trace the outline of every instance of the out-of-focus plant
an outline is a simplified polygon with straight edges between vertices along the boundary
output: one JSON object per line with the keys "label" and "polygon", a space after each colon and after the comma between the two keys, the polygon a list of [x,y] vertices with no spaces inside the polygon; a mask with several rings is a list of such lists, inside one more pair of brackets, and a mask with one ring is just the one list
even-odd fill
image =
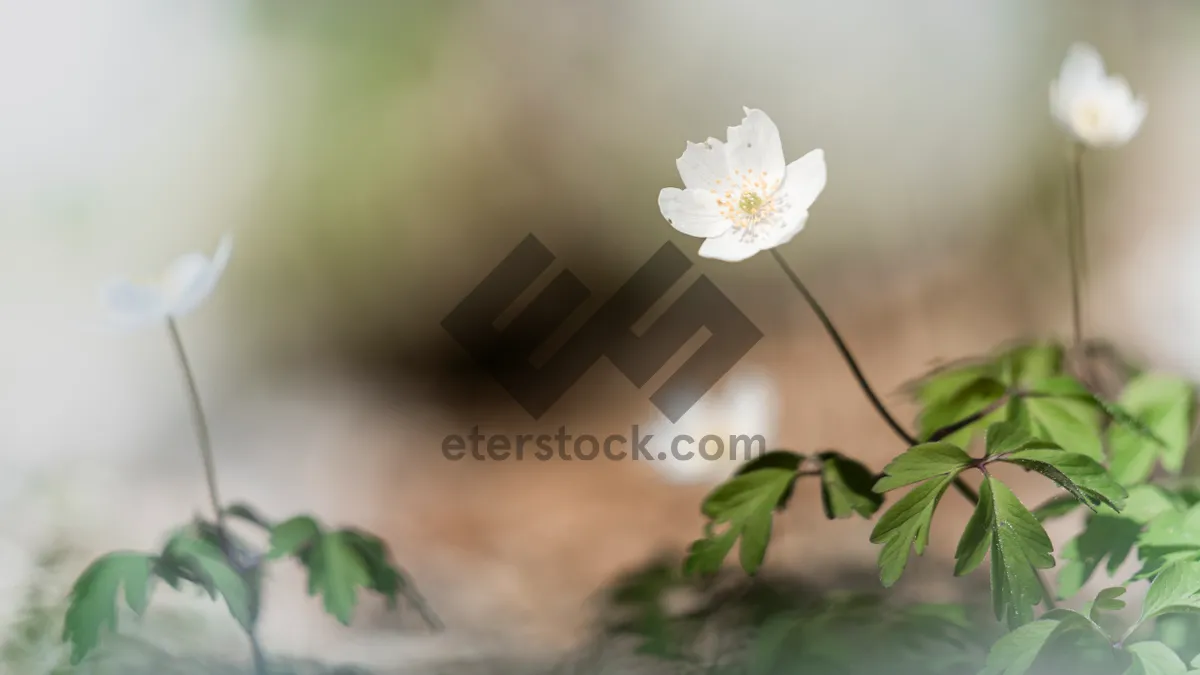
{"label": "out-of-focus plant", "polygon": [[[277,521],[269,520],[248,504],[225,504],[220,497],[214,452],[196,378],[185,350],[177,322],[200,306],[214,291],[232,254],[233,239],[228,235],[222,239],[214,256],[191,252],[176,259],[157,283],[114,282],[105,289],[104,298],[112,320],[128,328],[159,324],[166,328],[186,386],[212,510],[212,520],[199,517],[170,533],[161,551],[115,551],[97,558],[81,573],[71,590],[61,638],[71,646],[70,662],[78,665],[100,642],[105,630],[116,630],[122,603],[140,617],[148,610],[156,583],[163,582],[177,590],[187,583],[205,590],[214,599],[221,598],[249,640],[256,674],[268,674],[267,656],[257,634],[266,563],[283,558],[295,559],[308,570],[308,594],[322,596],[325,610],[343,624],[350,624],[361,589],[379,593],[393,609],[401,598],[406,598],[435,630],[441,626],[412,583],[394,563],[382,539],[355,528],[333,529],[308,514]],[[261,551],[231,531],[229,520],[239,520],[263,531],[269,538],[269,550]]]}
{"label": "out-of-focus plant", "polygon": [[[700,509],[709,522],[683,562],[683,574],[701,579],[717,574],[735,547],[740,567],[750,576],[758,573],[768,553],[775,514],[787,508],[797,480],[819,480],[828,519],[879,517],[870,538],[879,547],[880,579],[886,588],[900,581],[913,550],[920,556],[927,549],[937,508],[950,487],[976,507],[956,547],[955,575],[965,575],[990,559],[991,606],[1001,636],[977,662],[925,660],[917,672],[964,672],[973,668],[987,674],[1019,675],[1058,662],[1088,671],[1136,674],[1200,672],[1199,652],[1171,622],[1177,615],[1200,612],[1200,493],[1186,485],[1150,482],[1157,469],[1180,475],[1196,421],[1196,388],[1191,382],[1168,373],[1132,371],[1116,394],[1103,395],[1093,372],[1106,355],[1085,333],[1083,299],[1087,281],[1081,167],[1083,149],[1121,146],[1138,133],[1147,105],[1133,95],[1125,79],[1108,76],[1096,50],[1081,44],[1073,46],[1051,91],[1051,112],[1070,134],[1067,252],[1072,275],[1073,337],[1067,344],[1046,338],[1005,345],[991,354],[953,364],[916,379],[908,389],[921,407],[914,432],[895,419],[876,395],[832,321],[778,250],[804,228],[811,207],[827,183],[825,157],[819,149],[787,164],[776,125],[763,111],[746,109],[741,125],[729,128],[725,139],[689,144],[677,163],[685,188],[664,188],[658,200],[665,219],[680,232],[704,239],[699,255],[734,263],[768,250],[828,332],[873,407],[907,448],[877,474],[842,452],[804,454],[781,448],[750,462],[706,496]],[[1125,584],[1102,590],[1082,612],[1056,608],[1056,600],[1073,597],[1103,564],[1111,575],[1134,553],[1143,565],[1130,581],[1152,580],[1139,619],[1125,627],[1105,613],[1124,608]],[[1003,463],[1038,473],[1064,490],[1062,496],[1031,510],[993,471]],[[823,653],[802,659],[815,672],[864,672],[849,665],[856,653],[892,643],[838,640],[835,633],[811,641]],[[771,624],[759,636],[774,655],[806,632],[818,636],[842,610],[830,606],[807,622]],[[1088,509],[1085,530],[1056,554],[1042,523],[1081,507]],[[806,672],[767,656],[759,672]],[[944,645],[955,631],[921,631]],[[1042,575],[1060,566],[1057,591]],[[903,487],[909,490],[884,509],[885,496]],[[963,624],[916,610],[926,620],[933,616],[948,628]],[[902,647],[886,646],[897,666]],[[964,480],[977,475],[979,488]]]}

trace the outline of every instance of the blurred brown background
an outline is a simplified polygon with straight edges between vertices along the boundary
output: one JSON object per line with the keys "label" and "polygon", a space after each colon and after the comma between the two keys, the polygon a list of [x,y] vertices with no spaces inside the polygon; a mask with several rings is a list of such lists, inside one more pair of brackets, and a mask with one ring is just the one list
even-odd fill
{"label": "blurred brown background", "polygon": [[[143,547],[205,503],[180,391],[164,338],[154,331],[128,336],[105,332],[94,292],[110,275],[145,275],[185,250],[210,250],[226,230],[237,236],[233,263],[212,301],[183,325],[211,412],[229,498],[250,500],[277,517],[302,509],[381,532],[452,628],[450,637],[413,636],[367,618],[353,631],[334,628],[285,573],[273,594],[264,638],[282,651],[338,653],[384,662],[459,654],[479,645],[559,648],[578,637],[587,598],[616,572],[662,550],[677,552],[698,533],[697,504],[706,489],[665,486],[647,467],[618,463],[449,464],[439,454],[440,437],[479,424],[516,433],[568,424],[594,433],[623,428],[652,414],[645,396],[603,363],[536,425],[443,333],[439,321],[526,234],[533,233],[599,297],[614,289],[667,240],[679,246],[766,334],[744,362],[776,376],[783,421],[776,444],[805,451],[835,446],[877,468],[901,448],[869,408],[817,324],[768,255],[731,265],[694,256],[699,243],[670,229],[657,209],[660,188],[681,185],[674,163],[688,141],[723,136],[748,105],[766,110],[779,126],[789,161],[818,146],[826,151],[830,180],[803,233],[781,250],[829,310],[872,380],[906,422],[915,413],[898,388],[937,361],[973,355],[1020,336],[1066,334],[1068,301],[1063,212],[1065,139],[1048,114],[1048,87],[1072,41],[1087,40],[1150,102],[1147,123],[1129,147],[1088,156],[1086,173],[1092,269],[1092,328],[1138,359],[1200,377],[1197,289],[1200,154],[1200,7],[1193,2],[876,0],[817,2],[411,0],[406,2],[0,3],[0,205],[3,343],[0,359],[0,496],[37,517],[5,525],[9,568],[27,570],[34,550],[51,536],[68,536],[85,554],[122,545]],[[868,523],[825,523],[810,491],[787,516],[772,564],[817,579],[874,565]],[[948,577],[953,538],[936,536],[927,574],[948,594],[970,588]],[[958,503],[944,518],[949,531],[969,514]],[[1030,500],[1049,494],[1045,485],[1027,481]]]}

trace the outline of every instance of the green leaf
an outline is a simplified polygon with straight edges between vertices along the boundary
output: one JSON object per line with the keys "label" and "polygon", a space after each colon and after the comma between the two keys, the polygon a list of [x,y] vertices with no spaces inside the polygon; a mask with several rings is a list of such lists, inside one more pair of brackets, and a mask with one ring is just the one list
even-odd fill
{"label": "green leaf", "polygon": [[1008,633],[994,644],[988,655],[985,666],[979,675],[1023,675],[1028,672],[1043,649],[1059,628],[1060,621],[1043,619],[1023,625]]}
{"label": "green leaf", "polygon": [[1009,421],[995,422],[987,428],[985,446],[987,459],[1000,459],[1014,452],[1032,448],[1049,448],[1058,447],[1050,441],[1034,437],[1020,423]]}
{"label": "green leaf", "polygon": [[1125,671],[1125,675],[1186,675],[1188,668],[1182,659],[1169,647],[1161,642],[1153,641],[1135,643],[1125,648],[1132,657],[1134,663]]}
{"label": "green leaf", "polygon": [[393,609],[397,606],[399,594],[409,585],[402,573],[392,565],[389,552],[384,542],[379,538],[371,534],[352,529],[342,530],[345,543],[356,553],[363,563],[370,580],[368,587],[386,598],[388,609]]}
{"label": "green leaf", "polygon": [[1058,595],[1064,599],[1073,597],[1092,576],[1104,560],[1108,560],[1107,569],[1109,574],[1115,574],[1133,549],[1141,531],[1141,525],[1130,518],[1105,514],[1098,514],[1088,518],[1084,530],[1076,537],[1064,545],[1061,555],[1063,566],[1058,576]]}
{"label": "green leaf", "polygon": [[62,639],[71,644],[71,665],[78,665],[88,653],[96,647],[104,630],[116,631],[118,627],[118,593],[123,588],[126,603],[137,616],[143,616],[148,606],[153,588],[151,571],[155,560],[154,556],[131,552],[116,552],[102,556],[90,564],[75,582],[69,595],[69,605],[65,615]]}
{"label": "green leaf", "polygon": [[1200,505],[1196,505],[1185,511],[1171,511],[1162,513],[1149,522],[1138,541],[1139,554],[1144,561],[1143,568],[1134,578],[1150,578],[1165,566],[1173,562],[1200,557]]}
{"label": "green leaf", "polygon": [[874,474],[861,463],[835,452],[824,452],[818,456],[821,463],[821,487],[823,508],[828,519],[846,518],[856,513],[863,518],[869,518],[879,509],[883,502],[883,497],[872,490],[875,479]]}
{"label": "green leaf", "polygon": [[1177,474],[1181,471],[1195,421],[1196,394],[1192,385],[1185,380],[1161,374],[1148,373],[1140,375],[1127,384],[1118,401],[1120,406],[1145,424],[1163,444],[1152,441],[1125,426],[1115,426],[1109,430],[1113,474],[1124,484],[1141,483],[1149,477],[1157,461],[1168,471]]}
{"label": "green leaf", "polygon": [[268,531],[272,529],[272,525],[269,520],[264,517],[252,507],[244,503],[235,503],[225,508],[224,511],[228,516],[239,519],[257,526]]}
{"label": "green leaf", "polygon": [[1001,460],[1039,473],[1053,481],[1091,509],[1096,510],[1103,504],[1116,511],[1121,510],[1128,495],[1124,488],[1113,479],[1105,468],[1090,457],[1058,449],[1047,448],[1043,449],[1025,449],[1010,453]]}
{"label": "green leaf", "polygon": [[345,626],[350,624],[357,604],[359,588],[372,590],[384,596],[389,607],[396,607],[399,594],[404,594],[411,585],[400,571],[393,566],[386,546],[379,537],[354,529],[327,531],[311,516],[296,516],[272,528],[270,558],[292,555],[308,570],[308,594],[322,596],[325,610]]}
{"label": "green leaf", "polygon": [[308,568],[310,583],[310,594],[318,593],[323,597],[325,610],[345,626],[350,624],[357,601],[357,591],[359,587],[371,587],[373,580],[366,563],[354,548],[351,537],[344,532],[334,532],[321,535],[318,544],[304,562]]}
{"label": "green leaf", "polygon": [[933,478],[919,485],[898,501],[880,518],[871,534],[871,543],[884,545],[879,554],[879,565],[881,569],[881,581],[885,587],[890,587],[900,578],[907,564],[911,548],[920,556],[927,546],[931,521],[937,505],[958,472],[954,472]]}
{"label": "green leaf", "polygon": [[[1006,393],[1006,386],[1000,381],[998,370],[993,362],[952,367],[931,374],[914,386],[916,398],[922,409],[917,421],[919,438],[927,439],[935,432],[967,418],[991,405]],[[977,431],[985,426],[987,422],[999,419],[1004,413],[998,411],[940,440],[962,447],[967,446]]]}
{"label": "green leaf", "polygon": [[211,542],[194,536],[192,532],[185,530],[171,537],[156,567],[156,574],[160,569],[170,578],[182,577],[204,588],[213,599],[221,596],[232,615],[247,632],[253,628],[255,621],[255,601],[247,581],[230,564],[221,549]]}
{"label": "green leaf", "polygon": [[[702,513],[711,520],[706,529],[706,537],[694,543],[685,562],[685,571],[690,574],[714,574],[720,570],[724,560],[736,542],[740,539],[739,560],[746,573],[752,576],[756,574],[764,559],[770,536],[773,513],[796,479],[795,471],[769,468],[734,477],[714,490],[702,503]],[[715,534],[715,528],[723,523],[728,526],[722,534]]]}
{"label": "green leaf", "polygon": [[1019,424],[1036,438],[1051,442],[1070,452],[1087,456],[1098,462],[1104,460],[1103,447],[1100,428],[1101,416],[1095,408],[1084,402],[1063,398],[1038,397],[1010,399],[1007,419]]}
{"label": "green leaf", "polygon": [[[745,463],[735,472],[734,476],[739,476],[765,469],[781,469],[793,472],[799,471],[800,467],[806,459],[805,455],[785,450],[773,450]],[[790,501],[794,491],[795,483],[793,482],[781,497],[777,506],[777,510],[782,511]]]}
{"label": "green leaf", "polygon": [[[1147,577],[1164,563],[1161,554],[1187,548],[1189,544],[1178,541],[1179,533],[1190,536],[1188,527],[1180,527],[1183,517],[1181,502],[1161,487],[1148,485],[1131,486],[1123,509],[1119,514],[1102,507],[1085,521],[1085,530],[1064,546],[1060,557],[1064,562],[1058,581],[1059,596],[1066,599],[1077,593],[1107,558],[1107,572],[1114,575],[1136,546],[1141,556],[1157,561],[1142,568]],[[1193,537],[1195,546],[1200,547],[1200,537]],[[1196,526],[1200,526],[1200,513],[1197,513]]]}
{"label": "green leaf", "polygon": [[1089,618],[1094,622],[1099,622],[1100,612],[1112,612],[1119,611],[1126,606],[1126,602],[1120,598],[1127,592],[1124,587],[1117,586],[1103,589],[1098,593],[1096,597],[1087,610]]}
{"label": "green leaf", "polygon": [[1147,593],[1143,606],[1142,614],[1137,623],[1139,625],[1152,618],[1172,613],[1191,613],[1200,612],[1200,563],[1187,561],[1169,565],[1156,576]]}
{"label": "green leaf", "polygon": [[1067,494],[1054,497],[1048,500],[1036,508],[1032,511],[1036,518],[1043,523],[1050,520],[1066,516],[1073,512],[1081,506],[1081,502],[1071,494]]}
{"label": "green leaf", "polygon": [[306,516],[296,516],[271,528],[270,543],[270,549],[267,555],[267,559],[276,559],[298,554],[303,547],[312,545],[321,534],[321,528],[313,518]]}
{"label": "green leaf", "polygon": [[885,476],[879,479],[873,488],[876,493],[882,493],[939,476],[950,474],[956,475],[973,461],[961,448],[946,442],[935,442],[914,446],[897,457],[884,468]]}
{"label": "green leaf", "polygon": [[1036,570],[1054,567],[1053,546],[1042,526],[1003,482],[987,476],[981,486],[979,502],[961,538],[956,556],[956,574],[965,574],[981,564],[985,550],[990,555],[993,608],[997,619],[1006,620],[1012,629],[1031,621],[1033,608],[1044,599]]}

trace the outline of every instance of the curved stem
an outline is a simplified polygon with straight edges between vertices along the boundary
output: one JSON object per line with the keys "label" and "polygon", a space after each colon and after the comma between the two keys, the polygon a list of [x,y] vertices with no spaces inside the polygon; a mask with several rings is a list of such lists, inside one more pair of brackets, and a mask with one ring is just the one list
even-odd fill
{"label": "curved stem", "polygon": [[[186,384],[194,429],[204,466],[209,497],[216,521],[216,529],[222,551],[226,559],[239,574],[245,574],[245,570],[235,556],[232,543],[227,533],[225,512],[222,507],[217,483],[215,459],[213,451],[206,417],[192,367],[186,353],[177,324],[173,318],[168,318],[167,322],[169,335]],[[255,632],[252,628],[246,631],[250,644],[256,675],[265,675],[269,672],[265,655]]]}
{"label": "curved stem", "polygon": [[168,318],[167,323],[173,347],[187,385],[194,429],[203,461],[211,505],[215,514],[218,529],[224,538],[225,524],[225,515],[221,505],[217,483],[215,461],[206,419],[194,374],[189,361],[176,323],[173,318]]}
{"label": "curved stem", "polygon": [[889,412],[871,387],[844,341],[822,308],[776,248],[771,249],[771,253],[795,287],[802,295],[833,341],[856,379],[860,387],[875,409],[896,435],[910,445],[916,445],[919,441],[902,427]]}
{"label": "curved stem", "polygon": [[[793,285],[801,294],[839,350],[862,390],[878,413],[897,436],[910,446],[918,444],[918,439],[902,427],[889,412],[869,384],[849,349],[825,312],[777,249],[771,249],[771,253]],[[973,505],[978,505],[980,498],[978,492],[958,475],[953,482],[954,487]],[[1047,606],[1053,609],[1055,604],[1048,587],[1039,570],[1035,568],[1035,572],[1042,589]],[[981,418],[993,410],[986,409],[977,414]],[[972,422],[968,421],[961,425],[966,426]],[[958,429],[952,429],[947,435]]]}

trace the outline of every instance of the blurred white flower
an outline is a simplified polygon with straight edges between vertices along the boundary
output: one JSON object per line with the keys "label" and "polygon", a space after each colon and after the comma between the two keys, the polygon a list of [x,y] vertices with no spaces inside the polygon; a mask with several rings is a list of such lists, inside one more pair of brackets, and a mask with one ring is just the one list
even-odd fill
{"label": "blurred white flower", "polygon": [[817,148],[786,166],[779,132],[772,120],[761,110],[744,108],[745,116],[740,126],[728,128],[726,143],[710,137],[703,145],[689,142],[677,165],[686,189],[666,188],[660,192],[659,205],[665,218],[676,229],[688,235],[706,238],[699,250],[700,256],[732,262],[740,261],[789,241],[804,228],[810,208],[826,185],[826,168],[823,151]]}
{"label": "blurred white flower", "polygon": [[[732,375],[723,387],[709,392],[674,424],[660,416],[658,421],[647,426],[645,431],[654,436],[644,445],[652,458],[652,465],[667,482],[678,484],[718,484],[732,475],[746,460],[756,458],[769,451],[777,431],[779,404],[778,394],[769,376],[756,372],[745,372]],[[720,444],[711,438],[701,446],[701,440],[710,435],[720,439]]]}
{"label": "blurred white flower", "polygon": [[220,240],[217,250],[211,258],[199,252],[187,253],[175,259],[157,283],[136,283],[122,279],[111,283],[104,290],[103,299],[109,313],[116,322],[131,327],[180,318],[197,308],[214,290],[225,269],[232,252],[233,237],[227,234]]}
{"label": "blurred white flower", "polygon": [[1127,81],[1121,76],[1107,76],[1102,58],[1092,46],[1078,42],[1071,47],[1065,59],[1058,79],[1051,84],[1050,93],[1051,110],[1056,119],[1080,142],[1093,147],[1111,147],[1125,144],[1137,133],[1147,113],[1146,101],[1134,96]]}

